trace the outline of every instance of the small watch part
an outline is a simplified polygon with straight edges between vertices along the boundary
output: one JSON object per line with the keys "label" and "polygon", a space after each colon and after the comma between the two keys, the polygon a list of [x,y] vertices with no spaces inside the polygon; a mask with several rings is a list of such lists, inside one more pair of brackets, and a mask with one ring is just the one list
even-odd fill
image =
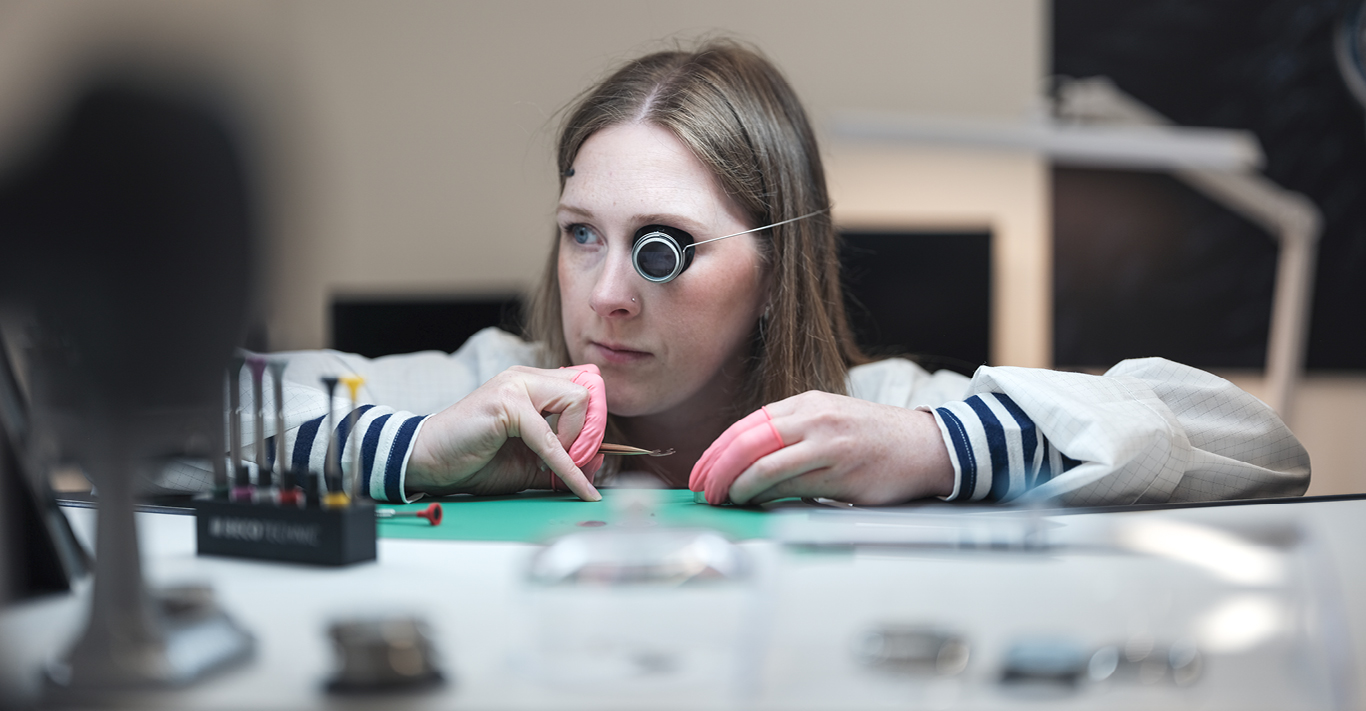
{"label": "small watch part", "polygon": [[866,632],[855,641],[854,656],[864,665],[884,672],[930,674],[949,676],[958,674],[966,668],[970,654],[969,644],[962,636],[931,628],[911,626],[886,625],[876,627]]}

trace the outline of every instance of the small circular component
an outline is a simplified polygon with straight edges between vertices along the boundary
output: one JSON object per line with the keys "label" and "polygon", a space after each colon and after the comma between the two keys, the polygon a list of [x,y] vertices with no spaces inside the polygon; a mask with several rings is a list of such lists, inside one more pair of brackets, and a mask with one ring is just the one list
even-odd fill
{"label": "small circular component", "polygon": [[1061,638],[1041,637],[1020,639],[1008,647],[1005,654],[1001,680],[1003,684],[1020,687],[1052,687],[1058,689],[1075,689],[1080,679],[1090,673],[1090,661],[1094,655],[1088,655],[1080,645],[1068,639]]}

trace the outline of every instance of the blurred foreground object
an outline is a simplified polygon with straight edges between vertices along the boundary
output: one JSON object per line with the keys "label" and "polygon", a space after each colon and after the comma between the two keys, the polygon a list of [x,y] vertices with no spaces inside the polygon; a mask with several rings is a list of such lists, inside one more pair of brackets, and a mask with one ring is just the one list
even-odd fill
{"label": "blurred foreground object", "polygon": [[65,660],[51,670],[51,679],[60,689],[92,695],[114,690],[181,684],[251,653],[252,641],[213,604],[211,592],[203,589],[154,598],[144,587],[133,509],[138,470],[171,456],[192,455],[222,457],[223,370],[246,325],[251,266],[252,217],[243,165],[223,123],[199,101],[169,87],[107,79],[91,83],[53,134],[26,166],[0,184],[0,229],[6,254],[0,261],[0,304],[17,319],[28,335],[33,431],[40,441],[55,443],[61,459],[79,462],[95,483],[99,498],[96,570],[89,627]]}
{"label": "blurred foreground object", "polygon": [[1366,2],[1362,2],[1348,12],[1337,27],[1334,46],[1336,62],[1344,83],[1355,100],[1366,109]]}
{"label": "blurred foreground object", "polygon": [[[790,509],[779,514],[774,533],[787,555],[771,588],[795,592],[768,605],[776,624],[767,641],[765,703],[772,708],[874,708],[893,692],[906,707],[1007,709],[1024,707],[1134,709],[1217,708],[1358,709],[1353,643],[1346,631],[1350,614],[1335,582],[1338,566],[1312,513],[1291,506],[1155,508],[1145,512],[1061,513],[1057,510],[923,506]],[[819,623],[803,626],[793,620],[819,609]]]}
{"label": "blurred foreground object", "polygon": [[0,606],[48,594],[70,591],[73,581],[89,572],[89,555],[76,539],[67,521],[58,508],[42,462],[32,440],[29,424],[28,407],[10,359],[2,328],[0,326]]}
{"label": "blurred foreground object", "polygon": [[[535,627],[528,667],[547,687],[566,694],[583,695],[610,688],[615,699],[638,708],[657,706],[661,697],[682,708],[727,707],[747,697],[754,677],[753,654],[763,602],[752,562],[744,550],[715,530],[660,525],[661,495],[650,488],[621,488],[610,501],[618,523],[572,533],[551,541],[532,557],[522,597]],[[627,485],[648,486],[650,481],[625,475]]]}
{"label": "blurred foreground object", "polygon": [[328,690],[339,693],[356,692],[400,691],[440,683],[445,678],[437,666],[437,657],[428,627],[420,620],[408,616],[380,619],[362,619],[339,621],[330,626],[329,632],[338,656],[338,672],[328,686]]}

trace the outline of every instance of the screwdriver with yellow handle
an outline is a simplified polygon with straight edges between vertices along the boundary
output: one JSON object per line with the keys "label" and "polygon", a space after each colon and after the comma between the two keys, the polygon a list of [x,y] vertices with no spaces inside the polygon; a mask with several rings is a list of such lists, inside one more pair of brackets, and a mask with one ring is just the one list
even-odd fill
{"label": "screwdriver with yellow handle", "polygon": [[349,506],[351,500],[344,490],[339,450],[337,446],[333,407],[335,394],[335,387],[339,379],[334,377],[323,377],[321,380],[328,395],[327,420],[327,429],[329,440],[324,463],[324,491],[321,498],[323,508],[339,508]]}

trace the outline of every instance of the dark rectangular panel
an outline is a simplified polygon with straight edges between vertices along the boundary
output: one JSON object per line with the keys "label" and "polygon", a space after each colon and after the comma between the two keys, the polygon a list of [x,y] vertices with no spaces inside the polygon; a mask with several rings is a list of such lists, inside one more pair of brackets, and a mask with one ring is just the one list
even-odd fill
{"label": "dark rectangular panel", "polygon": [[1172,177],[1161,173],[1071,168],[1052,169],[1054,230],[1054,363],[1062,367],[1108,367],[1126,358],[1159,356],[1198,367],[1259,369],[1264,366],[1278,249],[1267,233]]}
{"label": "dark rectangular panel", "polygon": [[[1308,370],[1366,370],[1366,217],[1366,132],[1362,128],[1363,99],[1351,90],[1361,75],[1360,53],[1336,51],[1362,36],[1361,0],[1239,0],[1231,2],[1193,2],[1189,0],[1053,0],[1051,70],[1060,77],[1107,77],[1126,93],[1177,124],[1253,131],[1265,154],[1263,174],[1278,185],[1308,197],[1323,214],[1306,357]],[[1255,355],[1251,350],[1252,313],[1233,301],[1242,287],[1215,283],[1208,290],[1213,302],[1190,302],[1185,311],[1198,313],[1177,326],[1191,338],[1153,331],[1171,343],[1097,344],[1084,320],[1073,320],[1070,313],[1092,308],[1085,300],[1060,305],[1059,317],[1072,322],[1071,333],[1057,330],[1059,365],[1099,364],[1135,352],[1168,354],[1207,367],[1255,367],[1264,360],[1265,341]],[[1192,280],[1164,282],[1166,276],[1147,268],[1111,270],[1125,292],[1142,276],[1145,290],[1156,299],[1176,300],[1176,294],[1197,292]],[[1204,259],[1200,249],[1219,248],[1233,230],[1200,234],[1198,243],[1183,247],[1185,265]],[[1247,264],[1246,281],[1264,283],[1269,273],[1263,264],[1249,265],[1251,254],[1231,253],[1232,265]],[[1249,242],[1227,245],[1235,250],[1259,249],[1274,256],[1274,241],[1255,232]],[[1227,271],[1209,273],[1213,280],[1228,280],[1234,275]],[[1060,285],[1060,298],[1070,298],[1072,285]]]}
{"label": "dark rectangular panel", "polygon": [[843,233],[842,261],[847,308],[858,343],[872,355],[915,355],[917,361],[931,369],[949,368],[969,375],[987,360],[990,352],[991,306],[991,237],[989,233],[851,232]]}
{"label": "dark rectangular panel", "polygon": [[334,299],[331,310],[333,348],[370,357],[427,350],[451,352],[458,349],[471,335],[484,328],[494,326],[516,333],[520,331],[521,296],[495,294],[415,298],[363,297],[339,297]]}

